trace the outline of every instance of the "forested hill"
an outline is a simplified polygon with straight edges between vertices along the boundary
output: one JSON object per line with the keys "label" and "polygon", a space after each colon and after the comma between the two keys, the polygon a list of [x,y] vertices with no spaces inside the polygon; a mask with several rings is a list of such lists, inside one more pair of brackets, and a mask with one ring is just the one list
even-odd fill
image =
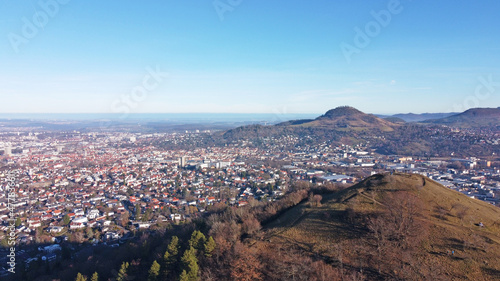
{"label": "forested hill", "polygon": [[463,128],[475,128],[479,127],[484,128],[495,128],[500,131],[500,107],[498,108],[473,108],[466,111],[462,113],[439,119],[425,121],[428,123],[439,124],[456,127]]}

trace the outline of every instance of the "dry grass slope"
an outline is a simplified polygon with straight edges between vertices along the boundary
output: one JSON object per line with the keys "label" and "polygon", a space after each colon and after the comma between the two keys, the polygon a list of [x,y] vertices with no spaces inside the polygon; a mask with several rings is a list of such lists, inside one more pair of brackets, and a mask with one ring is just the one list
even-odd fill
{"label": "dry grass slope", "polygon": [[[419,245],[423,267],[430,263],[448,279],[463,280],[500,280],[500,209],[487,203],[473,199],[445,187],[426,177],[410,174],[379,175],[372,176],[357,184],[340,192],[323,197],[322,206],[314,206],[308,202],[296,206],[266,226],[266,242],[260,242],[262,247],[267,243],[280,244],[284,247],[290,247],[300,249],[316,257],[320,257],[334,264],[339,263],[339,249],[343,248],[345,252],[355,252],[357,246],[364,243],[369,232],[364,225],[350,222],[348,209],[362,217],[368,217],[384,208],[384,201],[391,194],[403,191],[416,196],[422,203],[422,212],[418,219],[427,225],[428,238]],[[485,225],[479,227],[479,222]]]}

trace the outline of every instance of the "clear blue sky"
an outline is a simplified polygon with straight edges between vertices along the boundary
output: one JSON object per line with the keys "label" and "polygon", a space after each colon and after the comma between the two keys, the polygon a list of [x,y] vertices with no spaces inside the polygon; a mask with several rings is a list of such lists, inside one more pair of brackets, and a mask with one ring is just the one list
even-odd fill
{"label": "clear blue sky", "polygon": [[[369,113],[432,112],[460,111],[472,106],[500,107],[500,2],[496,0],[483,1],[437,0],[399,1],[396,14],[388,10],[391,1],[367,1],[243,0],[226,11],[217,12],[213,0],[191,1],[66,1],[69,3],[49,6],[48,14],[39,3],[53,3],[57,0],[27,1],[0,0],[0,113],[98,113],[119,113],[126,111],[133,113],[215,112],[242,113],[320,113],[341,105],[350,105]],[[391,14],[391,19],[377,30],[372,25],[370,42],[367,46],[355,44],[356,27],[364,30],[375,19],[371,13],[382,10]],[[160,76],[157,85],[149,78],[147,67],[169,73],[168,77]],[[348,61],[341,48],[343,43],[358,48]],[[144,78],[149,84],[146,95],[131,95],[136,87],[143,87]],[[497,84],[474,91],[482,84],[478,78],[488,79]],[[37,14],[43,27],[33,31],[25,26],[34,24]],[[221,3],[238,3],[238,0],[220,0],[218,8],[224,9]]]}

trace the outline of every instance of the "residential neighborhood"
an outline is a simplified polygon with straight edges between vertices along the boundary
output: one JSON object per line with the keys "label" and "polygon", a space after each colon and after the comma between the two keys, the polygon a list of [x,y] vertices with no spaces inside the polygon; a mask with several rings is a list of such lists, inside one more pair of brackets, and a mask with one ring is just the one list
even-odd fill
{"label": "residential neighborhood", "polygon": [[[369,143],[336,145],[328,142],[303,146],[297,145],[298,137],[263,138],[263,148],[246,141],[234,142],[224,146],[181,148],[198,141],[208,132],[165,133],[145,134],[140,133],[100,132],[82,133],[77,131],[60,133],[21,131],[17,133],[0,133],[1,160],[5,168],[0,173],[0,213],[2,242],[6,247],[10,220],[15,219],[16,244],[27,249],[26,264],[38,257],[52,260],[62,253],[60,245],[67,242],[118,247],[138,231],[155,231],[169,224],[179,224],[198,217],[215,205],[220,204],[241,207],[256,201],[275,200],[287,193],[292,182],[303,181],[319,185],[329,182],[347,185],[355,183],[372,174],[399,172],[421,174],[472,198],[499,205],[500,187],[499,163],[474,157],[462,159],[429,157],[423,158],[398,155],[380,155],[371,149]],[[11,202],[7,196],[7,177],[16,174],[15,202]]]}

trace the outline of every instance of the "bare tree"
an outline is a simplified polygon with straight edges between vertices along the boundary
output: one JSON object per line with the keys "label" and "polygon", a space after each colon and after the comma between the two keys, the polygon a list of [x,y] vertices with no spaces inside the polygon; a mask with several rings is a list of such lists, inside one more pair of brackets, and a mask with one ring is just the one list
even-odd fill
{"label": "bare tree", "polygon": [[385,218],[381,216],[377,216],[379,217],[371,218],[368,222],[367,227],[371,232],[375,247],[376,258],[375,261],[379,275],[382,271],[382,267],[383,261],[387,251],[391,246],[389,239],[390,235],[390,229]]}
{"label": "bare tree", "polygon": [[242,223],[242,232],[245,234],[251,235],[255,235],[261,228],[261,225],[257,219],[253,216],[248,216],[250,217],[245,218]]}
{"label": "bare tree", "polygon": [[315,206],[319,207],[320,205],[321,207],[322,196],[320,195],[314,195],[312,199],[313,199],[312,201],[314,202]]}
{"label": "bare tree", "polygon": [[399,246],[404,248],[407,247],[409,242],[421,241],[422,236],[426,234],[425,229],[425,224],[418,218],[420,215],[423,209],[421,200],[416,196],[408,192],[396,192],[395,194],[385,197],[383,203],[386,207],[387,213],[382,215],[386,222],[386,224],[389,228],[391,238],[398,242]]}
{"label": "bare tree", "polygon": [[456,216],[461,220],[463,220],[468,213],[469,208],[464,205],[459,203],[454,203],[452,207],[452,211],[454,208]]}

